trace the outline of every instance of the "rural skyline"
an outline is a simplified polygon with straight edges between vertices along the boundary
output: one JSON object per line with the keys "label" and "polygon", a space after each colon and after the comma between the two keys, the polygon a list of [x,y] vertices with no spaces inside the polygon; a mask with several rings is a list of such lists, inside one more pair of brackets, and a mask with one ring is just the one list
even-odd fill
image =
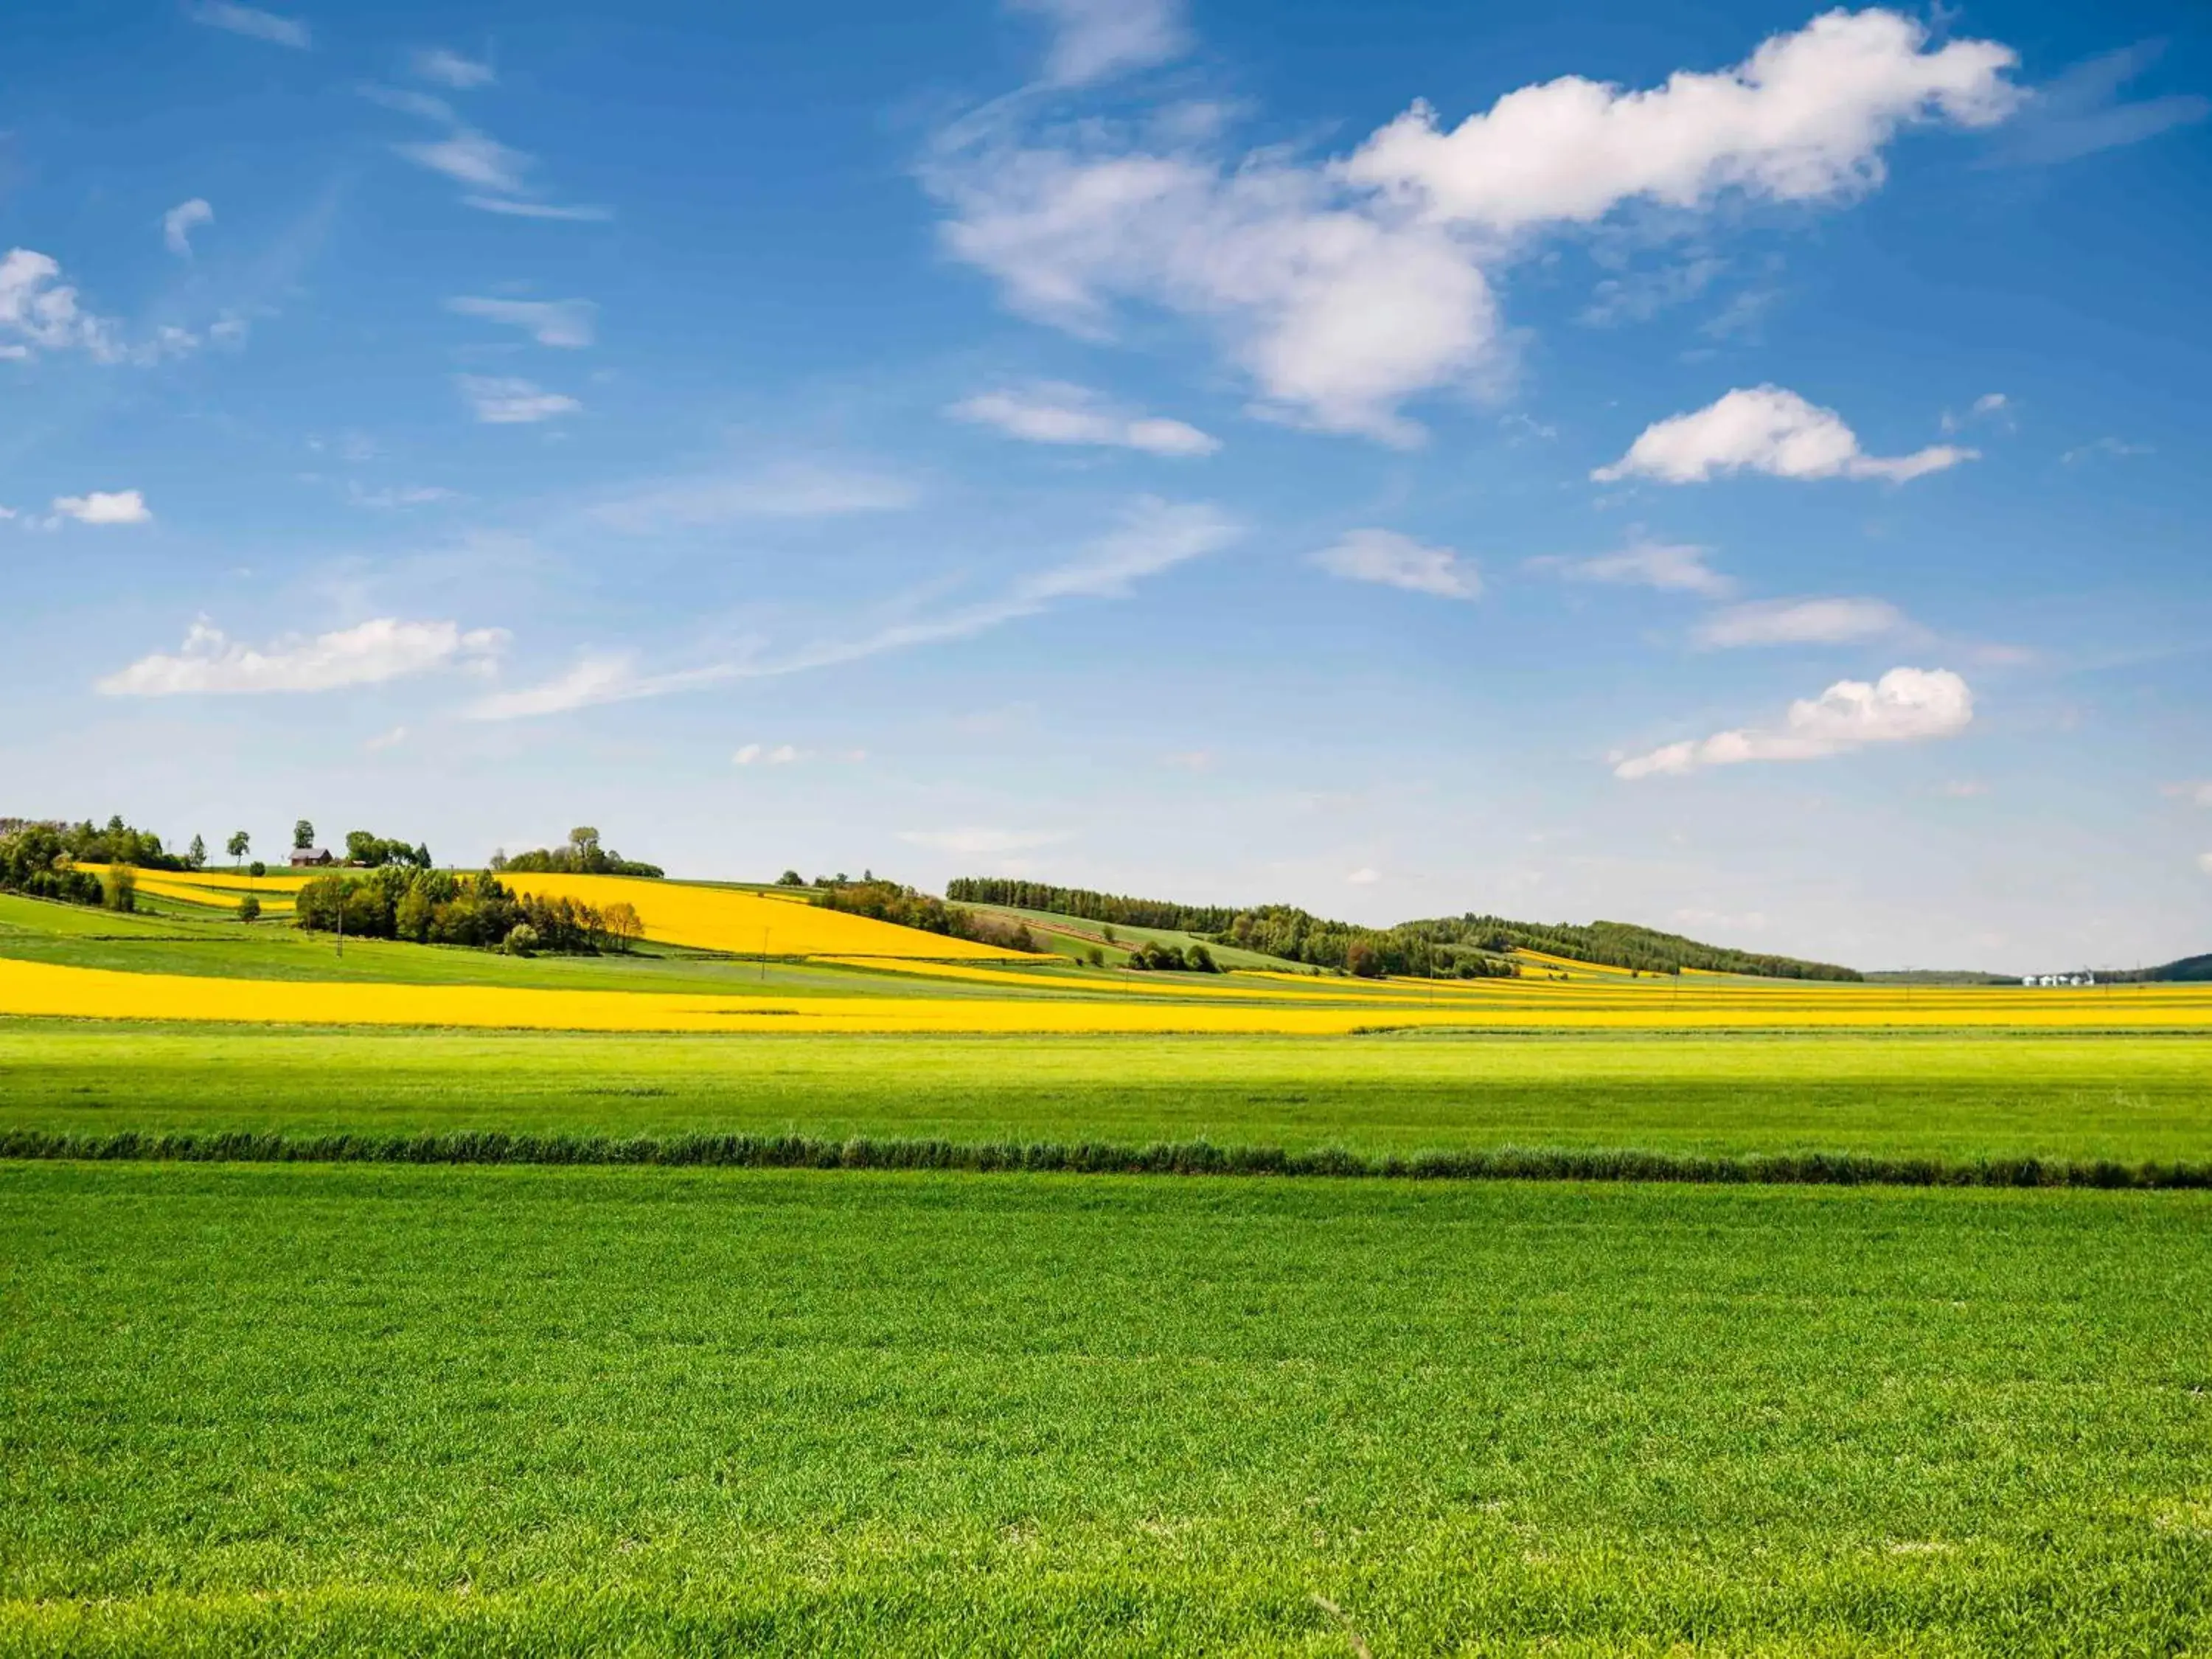
{"label": "rural skyline", "polygon": [[935,10],[610,15],[578,5],[264,9],[213,0],[114,17],[56,12],[21,22],[0,178],[0,543],[11,589],[0,662],[10,811],[129,814],[179,844],[245,828],[275,857],[293,820],[402,830],[465,864],[589,823],[673,873],[738,877],[872,867],[929,887],[980,873],[1382,922],[1467,911],[1626,921],[1868,968],[2127,965],[2202,952],[2212,910],[2212,579],[2204,560],[2207,331],[2201,301],[2212,33],[2192,8],[1989,6],[1949,14],[1750,5],[1656,21],[1621,9],[1471,24],[1447,9],[1037,1]]}

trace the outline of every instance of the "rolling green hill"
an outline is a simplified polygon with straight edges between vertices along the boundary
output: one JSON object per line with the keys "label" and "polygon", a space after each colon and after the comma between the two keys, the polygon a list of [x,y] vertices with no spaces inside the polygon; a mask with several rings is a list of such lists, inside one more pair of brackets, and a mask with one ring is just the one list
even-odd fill
{"label": "rolling green hill", "polygon": [[1005,878],[963,878],[949,884],[945,898],[955,904],[992,906],[1117,928],[1170,931],[1196,937],[1215,948],[1249,952],[1282,963],[1388,973],[1479,975],[1502,970],[1501,958],[1513,951],[1534,951],[1644,972],[1676,973],[1686,969],[1780,978],[1855,981],[1863,977],[1856,969],[1784,956],[1740,951],[1623,922],[1537,924],[1470,912],[1460,916],[1412,921],[1382,929],[1321,918],[1292,906],[1195,906]]}

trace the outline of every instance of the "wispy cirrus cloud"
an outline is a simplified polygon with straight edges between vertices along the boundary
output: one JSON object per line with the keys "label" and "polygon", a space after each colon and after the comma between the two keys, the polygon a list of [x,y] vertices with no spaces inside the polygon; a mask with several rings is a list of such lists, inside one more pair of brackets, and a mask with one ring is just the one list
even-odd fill
{"label": "wispy cirrus cloud", "polygon": [[1471,600],[1480,598],[1484,589],[1479,570],[1450,549],[1426,545],[1398,532],[1367,527],[1351,531],[1311,557],[1315,566],[1344,580],[1386,586],[1444,599]]}
{"label": "wispy cirrus cloud", "polygon": [[1154,66],[1180,55],[1189,45],[1180,0],[1009,0],[1012,9],[1043,16],[1054,31],[1046,63],[1047,81],[1064,88],[1095,82],[1133,70]]}
{"label": "wispy cirrus cloud", "polygon": [[1093,390],[1062,382],[1042,382],[1025,387],[998,389],[952,404],[946,412],[959,420],[993,427],[1024,441],[1056,445],[1121,447],[1170,458],[1204,457],[1221,448],[1218,439],[1181,420],[1139,415],[1119,408]]}
{"label": "wispy cirrus cloud", "polygon": [[163,216],[162,222],[165,245],[169,252],[181,258],[188,258],[191,255],[191,234],[196,228],[213,222],[214,214],[210,204],[203,198],[192,198],[169,210]]}
{"label": "wispy cirrus cloud", "polygon": [[888,653],[969,638],[1075,600],[1125,598],[1141,580],[1226,548],[1243,534],[1242,525],[1212,506],[1145,500],[1134,505],[1118,528],[1097,538],[1066,562],[1017,577],[987,599],[779,648],[760,641],[744,656],[670,671],[647,671],[635,651],[587,652],[571,669],[543,684],[486,698],[467,712],[474,720],[501,720],[562,713],[602,704],[649,698],[742,680],[771,678],[835,666]]}
{"label": "wispy cirrus cloud", "polygon": [[532,424],[578,412],[584,405],[572,396],[544,390],[529,380],[515,377],[494,377],[464,374],[455,377],[456,386],[480,422],[489,424]]}
{"label": "wispy cirrus cloud", "polygon": [[310,50],[313,42],[309,27],[300,20],[226,0],[202,0],[186,8],[187,17],[202,25],[297,50]]}
{"label": "wispy cirrus cloud", "polygon": [[151,654],[94,683],[102,696],[124,697],[319,692],[376,684],[453,667],[488,670],[507,642],[507,635],[501,629],[464,630],[453,621],[416,622],[384,617],[313,637],[293,637],[257,648],[233,640],[204,619],[194,623],[178,653]]}
{"label": "wispy cirrus cloud", "polygon": [[709,472],[657,481],[586,507],[586,516],[599,526],[628,534],[652,534],[707,527],[751,519],[812,519],[904,511],[921,500],[921,487],[911,478],[868,467],[802,461],[738,471]]}
{"label": "wispy cirrus cloud", "polygon": [[1542,556],[1526,561],[1527,568],[1550,573],[1572,581],[1691,592],[1710,598],[1724,598],[1735,591],[1735,581],[1711,565],[1711,550],[1698,545],[1662,543],[1638,539],[1619,552],[1588,556]]}
{"label": "wispy cirrus cloud", "polygon": [[520,329],[539,344],[568,349],[587,347],[593,343],[597,308],[591,301],[579,299],[533,301],[458,295],[445,301],[447,312]]}
{"label": "wispy cirrus cloud", "polygon": [[1830,757],[1870,745],[1948,738],[1964,731],[1974,717],[1973,698],[1966,682],[1951,671],[1899,667],[1873,683],[1847,680],[1833,683],[1818,697],[1792,702],[1780,727],[1740,727],[1699,739],[1675,743],[1614,763],[1614,775],[1625,780],[1685,775],[1716,767],[1763,762],[1794,762]]}
{"label": "wispy cirrus cloud", "polygon": [[1856,434],[1834,410],[1814,405],[1794,392],[1770,385],[1731,391],[1705,409],[1669,417],[1646,428],[1620,461],[1591,472],[1594,481],[1610,483],[1635,477],[1672,484],[1697,483],[1750,471],[1786,479],[1880,479],[1899,483],[1978,458],[1978,452],[1949,445],[1932,446],[1909,455],[1887,459],[1865,454]]}
{"label": "wispy cirrus cloud", "polygon": [[946,830],[899,832],[897,838],[912,845],[951,854],[985,857],[1016,853],[1064,842],[1073,838],[1065,832],[1024,831],[973,826]]}
{"label": "wispy cirrus cloud", "polygon": [[410,60],[411,71],[416,77],[463,91],[493,82],[496,78],[493,66],[488,61],[471,58],[448,48],[435,47],[416,51]]}
{"label": "wispy cirrus cloud", "polygon": [[[547,200],[533,177],[537,159],[529,153],[504,143],[465,121],[445,99],[419,91],[370,84],[358,88],[370,100],[443,129],[435,137],[396,143],[394,153],[464,187],[461,202],[472,209],[514,216],[573,221],[604,220],[612,216],[604,206],[568,204]],[[441,83],[459,87],[448,75]]]}
{"label": "wispy cirrus cloud", "polygon": [[2104,150],[2142,143],[2212,118],[2212,100],[2193,91],[2130,100],[2122,90],[2151,67],[2163,52],[2162,42],[2145,41],[2081,62],[2031,93],[2015,125],[1993,149],[1990,159],[1996,163],[2027,166],[2059,164]]}
{"label": "wispy cirrus cloud", "polygon": [[1756,601],[1725,608],[1702,622],[1695,631],[1696,642],[1709,648],[1851,643],[1914,632],[1905,614],[1887,601],[1864,596]]}

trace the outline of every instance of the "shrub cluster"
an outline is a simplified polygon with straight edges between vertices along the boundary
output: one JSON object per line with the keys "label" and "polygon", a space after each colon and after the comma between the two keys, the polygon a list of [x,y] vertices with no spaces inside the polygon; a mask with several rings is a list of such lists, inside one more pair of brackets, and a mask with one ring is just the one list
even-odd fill
{"label": "shrub cluster", "polygon": [[357,937],[502,949],[515,953],[596,954],[607,950],[628,950],[643,935],[635,908],[621,902],[603,909],[568,899],[518,896],[492,877],[388,866],[362,875],[339,873],[317,878],[302,888],[297,898],[297,925],[308,931],[335,932]]}
{"label": "shrub cluster", "polygon": [[432,868],[432,859],[426,844],[411,847],[402,840],[381,838],[368,831],[355,830],[346,836],[346,864],[361,868],[401,866],[426,870]]}
{"label": "shrub cluster", "polygon": [[1206,945],[1194,943],[1187,949],[1150,940],[1133,950],[1126,966],[1139,970],[1181,971],[1212,974],[1222,972]]}
{"label": "shrub cluster", "polygon": [[610,875],[657,878],[665,876],[662,866],[627,860],[601,847],[599,830],[586,825],[571,830],[568,842],[562,848],[527,851],[510,856],[502,851],[495,853],[489,865],[494,871],[508,870],[520,873],[546,873]]}

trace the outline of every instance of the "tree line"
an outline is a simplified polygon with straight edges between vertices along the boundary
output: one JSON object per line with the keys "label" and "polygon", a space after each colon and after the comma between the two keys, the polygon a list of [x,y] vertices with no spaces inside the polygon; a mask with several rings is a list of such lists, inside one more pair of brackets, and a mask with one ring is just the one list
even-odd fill
{"label": "tree line", "polygon": [[963,878],[947,885],[948,900],[1049,912],[1108,924],[1169,929],[1200,934],[1216,945],[1234,945],[1295,963],[1367,976],[1384,975],[1472,977],[1510,976],[1516,972],[1510,952],[1531,951],[1657,975],[1676,974],[1686,969],[1806,980],[1858,981],[1858,971],[1838,965],[1717,946],[1632,924],[1601,921],[1587,924],[1534,924],[1477,913],[1375,927],[1322,918],[1297,907],[1274,905],[1245,908],[1195,906],[1006,878]]}
{"label": "tree line", "polygon": [[568,899],[518,895],[493,877],[389,865],[362,873],[336,873],[308,882],[296,898],[296,923],[301,929],[367,938],[504,950],[510,954],[591,954],[632,949],[644,933],[635,908],[624,902],[599,908]]}
{"label": "tree line", "polygon": [[[78,823],[9,817],[0,818],[0,889],[36,898],[130,910],[135,908],[137,884],[130,872],[138,868],[182,871],[197,866],[189,855],[168,853],[159,836],[128,826],[118,814],[100,828],[89,820]],[[106,878],[77,866],[86,863],[111,866]]]}

